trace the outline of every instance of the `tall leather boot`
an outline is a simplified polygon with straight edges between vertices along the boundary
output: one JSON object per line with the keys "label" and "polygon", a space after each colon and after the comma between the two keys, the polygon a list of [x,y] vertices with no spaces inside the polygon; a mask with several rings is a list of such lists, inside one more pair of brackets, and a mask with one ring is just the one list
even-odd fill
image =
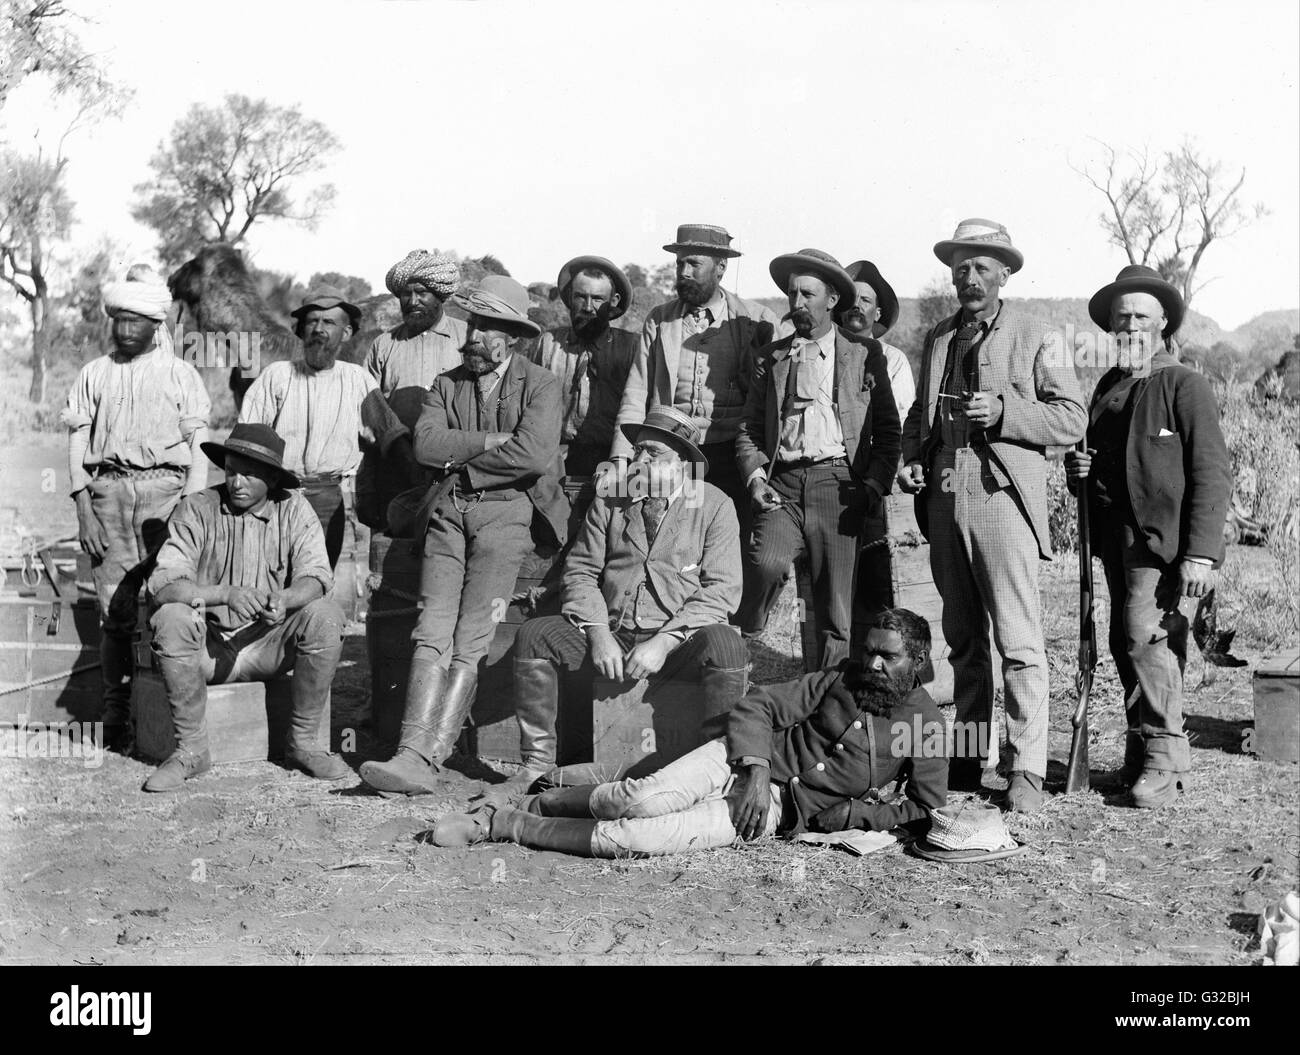
{"label": "tall leather boot", "polygon": [[1145,742],[1140,730],[1131,728],[1126,730],[1124,758],[1123,764],[1119,774],[1119,780],[1125,787],[1131,787],[1137,782],[1143,771],[1145,758]]}
{"label": "tall leather boot", "polygon": [[177,747],[171,756],[151,774],[142,787],[148,792],[167,792],[179,789],[185,781],[211,768],[205,719],[206,701],[206,681],[195,657],[191,660],[164,657],[155,650],[155,655],[166,689],[177,739]]}
{"label": "tall leather boot", "polygon": [[436,774],[435,737],[440,713],[447,690],[448,673],[436,660],[414,659],[411,665],[398,749],[388,762],[365,762],[360,769],[360,776],[366,784],[383,794],[391,795],[400,794],[411,795],[432,793]]}
{"label": "tall leather boot", "polygon": [[592,850],[592,840],[598,821],[591,819],[541,817],[529,812],[511,807],[505,807],[494,812],[491,821],[490,838],[495,841],[508,841],[538,849],[551,850],[587,857],[595,856]]}
{"label": "tall leather boot", "polygon": [[104,711],[103,715],[105,748],[128,755],[133,745],[131,699],[135,668],[135,661],[132,637],[111,633],[106,630],[101,635],[100,650]]}
{"label": "tall leather boot", "polygon": [[556,761],[556,723],[559,695],[559,673],[555,665],[547,659],[516,658],[513,663],[515,707],[520,729],[520,746],[523,768],[504,782],[487,789],[475,801],[477,808],[511,806],[517,805],[537,779],[554,768]]}
{"label": "tall leather boot", "polygon": [[703,699],[703,707],[700,720],[700,737],[697,746],[726,732],[727,715],[744,696],[747,690],[748,676],[748,667],[734,668],[719,668],[706,664],[701,668],[700,681]]}
{"label": "tall leather boot", "polygon": [[342,648],[341,639],[338,646],[318,653],[298,653],[295,658],[292,691],[293,706],[285,753],[286,765],[297,768],[318,779],[331,781],[350,776],[352,771],[340,756],[318,748],[317,741],[321,721],[330,697],[331,685]]}
{"label": "tall leather boot", "polygon": [[528,798],[526,805],[521,803],[520,807],[533,814],[544,817],[561,818],[595,819],[591,807],[591,797],[597,785],[579,785],[567,787],[553,788]]}

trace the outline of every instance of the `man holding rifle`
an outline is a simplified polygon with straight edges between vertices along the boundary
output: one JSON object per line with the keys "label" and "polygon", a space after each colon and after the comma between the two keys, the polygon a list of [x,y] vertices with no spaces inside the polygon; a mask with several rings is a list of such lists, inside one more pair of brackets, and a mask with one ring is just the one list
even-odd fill
{"label": "man holding rifle", "polygon": [[1176,801],[1190,767],[1189,743],[1183,730],[1182,676],[1187,650],[1188,621],[1182,610],[1185,600],[1204,597],[1212,588],[1224,554],[1223,524],[1231,491],[1230,463],[1214,395],[1206,378],[1177,362],[1169,346],[1186,310],[1178,290],[1148,267],[1128,266],[1090,299],[1089,312],[1095,324],[1114,335],[1119,361],[1099,382],[1092,400],[1086,452],[1068,452],[1065,466],[1073,490],[1086,481],[1081,499],[1090,505],[1092,541],[1103,562],[1111,600],[1109,643],[1123,686],[1128,723],[1122,780],[1131,786],[1134,806],[1152,809]]}

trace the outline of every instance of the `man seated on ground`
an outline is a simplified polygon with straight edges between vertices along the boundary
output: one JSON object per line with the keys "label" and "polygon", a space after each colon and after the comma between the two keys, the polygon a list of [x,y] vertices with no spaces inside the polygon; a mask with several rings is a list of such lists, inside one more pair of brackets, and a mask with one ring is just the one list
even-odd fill
{"label": "man seated on ground", "polygon": [[333,586],[323,530],[309,502],[297,488],[298,480],[283,468],[284,441],[269,425],[237,423],[225,444],[206,442],[201,447],[210,460],[225,471],[225,483],[182,499],[173,515],[147,589],[158,607],[151,619],[152,647],[167,691],[178,748],[145,782],[145,791],[171,791],[211,767],[205,715],[208,684],[269,680],[293,670],[292,713],[284,761],[318,779],[338,780],[351,772],[341,758],[316,748],[317,733],[342,649],[343,612],[328,596]]}
{"label": "man seated on ground", "polygon": [[748,657],[743,639],[726,621],[740,600],[741,584],[739,528],[733,505],[722,491],[702,480],[708,466],[698,446],[699,431],[689,416],[669,406],[653,407],[643,422],[622,426],[633,450],[623,496],[595,498],[565,563],[561,581],[562,615],[530,619],[515,638],[514,681],[524,767],[512,780],[486,794],[486,805],[518,800],[532,783],[555,765],[557,708],[564,676],[563,698],[590,705],[594,673],[616,682],[638,680],[698,684],[702,695],[701,726],[731,709],[745,693]]}
{"label": "man seated on ground", "polygon": [[440,818],[434,830],[434,842],[447,846],[495,840],[595,857],[668,854],[724,846],[765,835],[850,829],[885,830],[901,825],[924,826],[931,811],[947,802],[947,761],[942,747],[944,724],[936,705],[917,679],[930,649],[929,625],[906,609],[887,609],[872,621],[859,663],[848,662],[783,684],[753,688],[727,716],[727,733],[648,776],[592,786],[559,787],[524,799],[517,808],[505,807]]}

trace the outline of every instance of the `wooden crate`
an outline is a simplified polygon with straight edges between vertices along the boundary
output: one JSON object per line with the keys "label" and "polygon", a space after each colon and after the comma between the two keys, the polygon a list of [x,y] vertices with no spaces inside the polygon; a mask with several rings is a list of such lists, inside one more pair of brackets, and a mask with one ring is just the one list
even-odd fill
{"label": "wooden crate", "polygon": [[632,683],[615,683],[597,676],[593,685],[592,716],[592,761],[622,771],[624,775],[643,776],[697,748],[703,741],[700,725],[703,701],[698,683],[665,682],[653,685],[645,679]]}
{"label": "wooden crate", "polygon": [[0,721],[13,722],[25,715],[28,721],[95,721],[102,717],[102,677],[99,652],[100,632],[98,613],[93,598],[59,602],[56,622],[54,593],[46,587],[34,597],[22,597],[7,591],[0,594]]}
{"label": "wooden crate", "polygon": [[[292,711],[292,675],[270,682],[248,682],[208,686],[206,720],[211,758],[214,765],[247,761],[282,759]],[[137,677],[133,702],[137,752],[144,758],[161,762],[175,750],[175,732],[162,678],[152,672]],[[330,750],[330,703],[327,699],[317,735],[318,750]]]}
{"label": "wooden crate", "polygon": [[1300,649],[1293,649],[1262,662],[1253,674],[1253,688],[1255,724],[1254,735],[1254,750],[1259,758],[1300,763]]}

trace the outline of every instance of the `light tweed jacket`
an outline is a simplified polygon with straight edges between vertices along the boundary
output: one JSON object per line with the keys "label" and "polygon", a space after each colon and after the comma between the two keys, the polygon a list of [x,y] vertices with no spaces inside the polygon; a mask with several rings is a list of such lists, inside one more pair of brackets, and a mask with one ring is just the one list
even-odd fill
{"label": "light tweed jacket", "polygon": [[[1061,334],[1024,314],[1014,303],[1004,302],[991,330],[979,347],[980,388],[1002,397],[1003,414],[996,426],[985,431],[992,458],[1014,489],[1036,535],[1041,558],[1051,559],[1047,517],[1045,446],[1074,444],[1085,434],[1087,415],[1071,359]],[[903,463],[921,462],[933,423],[948,349],[958,327],[960,312],[936,325],[925,337],[917,395],[903,427]],[[928,538],[924,501],[917,501],[918,522]],[[927,487],[941,486],[940,481],[929,481]]]}

